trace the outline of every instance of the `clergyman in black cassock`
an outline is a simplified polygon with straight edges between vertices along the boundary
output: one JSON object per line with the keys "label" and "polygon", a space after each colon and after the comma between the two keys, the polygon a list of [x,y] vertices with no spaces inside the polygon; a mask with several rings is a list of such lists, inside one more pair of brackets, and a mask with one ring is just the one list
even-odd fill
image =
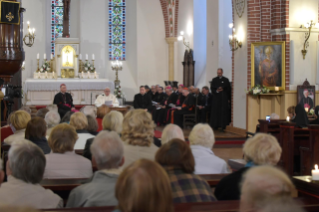
{"label": "clergyman in black cassock", "polygon": [[183,95],[186,96],[186,97],[181,107],[173,112],[174,116],[174,123],[182,128],[183,128],[183,116],[186,114],[191,114],[195,112],[196,103],[196,99],[193,94],[190,93],[187,88],[183,90]]}
{"label": "clergyman in black cassock", "polygon": [[65,84],[61,84],[60,87],[60,92],[55,95],[54,99],[53,104],[56,104],[58,108],[58,112],[60,115],[61,119],[63,118],[65,114],[73,108],[74,108],[73,102],[73,98],[72,98],[71,94],[67,93],[66,90],[66,86]]}
{"label": "clergyman in black cassock", "polygon": [[178,95],[174,93],[171,87],[167,87],[166,90],[166,96],[162,101],[160,104],[161,108],[160,110],[156,110],[154,114],[153,112],[153,117],[155,122],[157,125],[161,125],[166,123],[167,113],[170,108],[172,108],[168,105],[172,104],[176,104],[177,99]]}
{"label": "clergyman in black cassock", "polygon": [[209,93],[209,88],[206,86],[204,86],[202,90],[202,95],[198,102],[198,118],[199,122],[204,123],[208,122],[206,121],[207,113],[210,112],[211,112],[212,100],[212,94]]}
{"label": "clergyman in black cassock", "polygon": [[147,109],[149,112],[152,108],[152,102],[151,97],[147,94],[144,86],[141,86],[140,89],[140,93],[135,95],[134,100],[134,108],[137,109]]}
{"label": "clergyman in black cassock", "polygon": [[231,89],[229,79],[223,76],[223,71],[222,69],[218,69],[217,74],[218,72],[218,76],[212,80],[211,85],[211,89],[213,96],[211,115],[210,125],[215,129],[221,128],[223,131],[229,123],[230,118],[229,105],[231,93]]}

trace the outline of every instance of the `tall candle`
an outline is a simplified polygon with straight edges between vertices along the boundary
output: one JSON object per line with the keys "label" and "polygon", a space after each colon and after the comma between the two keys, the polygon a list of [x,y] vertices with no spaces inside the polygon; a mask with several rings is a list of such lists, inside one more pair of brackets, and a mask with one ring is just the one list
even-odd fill
{"label": "tall candle", "polygon": [[51,54],[51,60],[53,60],[53,54]]}
{"label": "tall candle", "polygon": [[82,56],[81,53],[79,59],[82,60]]}
{"label": "tall candle", "polygon": [[92,60],[95,60],[95,56],[96,55],[92,54]]}
{"label": "tall candle", "polygon": [[44,54],[44,60],[46,60],[46,54]]}
{"label": "tall candle", "polygon": [[39,52],[37,55],[37,59],[40,59]]}
{"label": "tall candle", "polygon": [[86,54],[86,60],[88,60],[88,54]]}
{"label": "tall candle", "polygon": [[312,170],[312,180],[317,181],[319,181],[319,173],[318,166],[316,163],[315,168],[316,169]]}

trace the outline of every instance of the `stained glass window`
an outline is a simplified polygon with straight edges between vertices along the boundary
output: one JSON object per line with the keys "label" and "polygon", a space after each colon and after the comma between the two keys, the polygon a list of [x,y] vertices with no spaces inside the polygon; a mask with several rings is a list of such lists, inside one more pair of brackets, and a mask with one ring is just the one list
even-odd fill
{"label": "stained glass window", "polygon": [[126,0],[109,0],[109,59],[112,60],[125,60],[126,58],[126,4]]}
{"label": "stained glass window", "polygon": [[52,14],[51,21],[51,52],[54,56],[55,52],[55,44],[54,42],[56,38],[58,38],[62,37],[63,33],[63,17],[64,7],[63,0],[51,0],[51,16]]}

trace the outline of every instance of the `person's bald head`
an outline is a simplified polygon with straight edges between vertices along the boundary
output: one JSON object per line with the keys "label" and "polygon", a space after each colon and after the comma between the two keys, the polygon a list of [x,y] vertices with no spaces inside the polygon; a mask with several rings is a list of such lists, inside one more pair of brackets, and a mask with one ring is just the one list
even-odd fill
{"label": "person's bald head", "polygon": [[111,91],[110,88],[109,89],[108,87],[104,89],[104,94],[107,96],[109,96]]}
{"label": "person's bald head", "polygon": [[285,173],[279,169],[272,166],[260,166],[249,169],[244,176],[242,182],[240,204],[240,212],[249,211],[258,211],[270,202],[276,199],[285,198],[285,197],[290,198],[295,188],[289,177]]}

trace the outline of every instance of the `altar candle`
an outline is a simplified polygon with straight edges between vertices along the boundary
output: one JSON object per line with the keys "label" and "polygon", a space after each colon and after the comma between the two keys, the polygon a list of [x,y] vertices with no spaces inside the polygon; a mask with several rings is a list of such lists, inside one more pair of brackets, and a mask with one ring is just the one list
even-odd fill
{"label": "altar candle", "polygon": [[51,60],[53,60],[53,54],[51,54]]}
{"label": "altar candle", "polygon": [[95,60],[95,56],[96,55],[92,54],[92,60]]}
{"label": "altar candle", "polygon": [[86,54],[86,60],[88,60],[88,54]]}
{"label": "altar candle", "polygon": [[316,169],[312,170],[312,180],[317,181],[319,180],[319,173],[318,166],[316,163],[315,168]]}
{"label": "altar candle", "polygon": [[288,115],[286,120],[287,120],[288,123],[290,121],[290,117]]}
{"label": "altar candle", "polygon": [[46,54],[44,54],[44,60],[46,60]]}
{"label": "altar candle", "polygon": [[82,60],[82,56],[81,53],[79,58],[81,59],[79,60]]}
{"label": "altar candle", "polygon": [[40,59],[39,52],[37,55],[37,59]]}
{"label": "altar candle", "polygon": [[279,87],[276,86],[275,89],[275,91],[279,91]]}

